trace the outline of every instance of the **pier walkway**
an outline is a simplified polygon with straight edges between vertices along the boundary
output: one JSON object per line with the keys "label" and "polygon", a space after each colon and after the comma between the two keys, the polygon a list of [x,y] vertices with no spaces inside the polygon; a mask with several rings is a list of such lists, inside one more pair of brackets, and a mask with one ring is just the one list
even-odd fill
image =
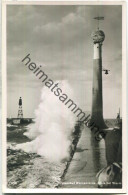
{"label": "pier walkway", "polygon": [[85,127],[84,128],[82,131],[82,134],[79,141],[77,145],[77,148],[74,155],[66,174],[62,182],[62,188],[97,188],[96,179],[96,177],[95,177],[98,171],[105,166],[106,166],[105,151],[105,147],[104,140],[102,140],[99,142],[96,141],[92,135],[89,128]]}

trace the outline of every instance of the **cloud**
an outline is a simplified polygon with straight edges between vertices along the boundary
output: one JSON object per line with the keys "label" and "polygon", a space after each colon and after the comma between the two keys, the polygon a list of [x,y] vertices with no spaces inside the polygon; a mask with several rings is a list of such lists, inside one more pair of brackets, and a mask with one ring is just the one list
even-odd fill
{"label": "cloud", "polygon": [[[95,17],[98,12],[105,17],[104,21],[100,23],[100,28],[104,30],[106,36],[103,45],[103,67],[110,69],[110,73],[109,76],[103,75],[104,86],[108,88],[112,94],[111,87],[118,88],[121,93],[121,88],[122,50],[122,27],[121,6],[93,6],[73,5],[67,6],[44,5],[40,6],[34,5],[33,6],[27,5],[8,5],[7,12],[7,68],[9,88],[8,89],[8,94],[9,96],[13,87],[15,95],[18,88],[19,92],[24,88],[30,88],[34,94],[38,93],[40,85],[30,70],[29,70],[20,62],[29,52],[31,57],[31,61],[36,63],[38,65],[42,64],[42,68],[49,77],[54,80],[67,79],[72,86],[81,104],[88,105],[82,101],[86,98],[86,102],[88,102],[91,109],[91,88],[93,60],[93,45],[90,34],[97,28],[97,24],[93,17]],[[81,95],[83,88],[84,94]],[[80,85],[82,89],[78,89]],[[33,94],[33,102],[35,97]],[[32,109],[34,110],[35,103]]]}

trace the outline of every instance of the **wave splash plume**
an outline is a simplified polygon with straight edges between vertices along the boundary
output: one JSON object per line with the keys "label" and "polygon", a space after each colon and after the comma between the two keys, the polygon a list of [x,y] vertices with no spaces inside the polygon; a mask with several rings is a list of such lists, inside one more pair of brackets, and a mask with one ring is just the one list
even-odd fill
{"label": "wave splash plume", "polygon": [[[28,131],[23,135],[25,135],[31,139],[33,141],[22,144],[18,144],[16,149],[21,149],[27,152],[37,153],[38,154],[48,159],[49,161],[58,162],[62,161],[64,159],[68,159],[70,154],[69,153],[69,149],[72,139],[72,132],[73,132],[76,120],[75,116],[67,106],[62,102],[59,99],[49,88],[45,87],[43,87],[41,91],[41,98],[40,103],[36,111],[35,112],[35,123],[30,125],[29,126]],[[69,97],[72,98],[73,94],[73,93],[70,86],[67,81],[58,81],[59,85],[60,88],[64,90]]]}

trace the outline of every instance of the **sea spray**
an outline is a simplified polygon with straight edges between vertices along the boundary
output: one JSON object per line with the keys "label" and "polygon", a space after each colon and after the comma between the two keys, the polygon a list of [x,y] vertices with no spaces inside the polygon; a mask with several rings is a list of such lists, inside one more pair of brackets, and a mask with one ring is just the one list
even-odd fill
{"label": "sea spray", "polygon": [[[40,103],[36,111],[35,112],[35,123],[30,125],[28,129],[28,131],[24,134],[28,137],[33,140],[29,142],[22,144],[17,145],[17,148],[22,148],[24,151],[29,152],[33,152],[45,157],[46,158],[50,161],[56,161],[54,162],[60,161],[64,159],[68,159],[70,155],[69,151],[71,150],[69,148],[72,141],[72,132],[73,132],[76,120],[75,116],[67,106],[62,102],[59,99],[49,88],[45,87],[44,86],[41,92],[41,98]],[[59,81],[56,83],[59,83],[59,87],[72,99],[73,95],[71,88],[68,83],[67,81]]]}

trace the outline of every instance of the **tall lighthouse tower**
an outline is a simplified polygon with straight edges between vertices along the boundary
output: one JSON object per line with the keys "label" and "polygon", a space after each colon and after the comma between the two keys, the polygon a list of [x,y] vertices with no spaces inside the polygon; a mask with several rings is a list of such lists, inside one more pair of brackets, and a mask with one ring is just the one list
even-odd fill
{"label": "tall lighthouse tower", "polygon": [[[92,122],[94,122],[100,128],[106,128],[106,126],[103,117],[103,107],[102,90],[102,44],[105,38],[105,35],[103,31],[99,30],[99,26],[98,29],[92,33],[91,38],[92,36],[94,46],[93,61],[93,81],[92,98],[92,107],[91,118]],[[100,19],[100,17],[98,17],[94,19]]]}

